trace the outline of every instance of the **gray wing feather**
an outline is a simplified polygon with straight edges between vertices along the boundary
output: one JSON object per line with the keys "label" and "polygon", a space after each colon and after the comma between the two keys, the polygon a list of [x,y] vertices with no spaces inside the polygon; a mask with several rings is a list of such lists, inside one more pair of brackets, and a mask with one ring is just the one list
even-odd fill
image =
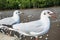
{"label": "gray wing feather", "polygon": [[0,20],[0,24],[12,25],[14,22],[15,24],[15,20],[14,20],[10,17],[6,18]]}

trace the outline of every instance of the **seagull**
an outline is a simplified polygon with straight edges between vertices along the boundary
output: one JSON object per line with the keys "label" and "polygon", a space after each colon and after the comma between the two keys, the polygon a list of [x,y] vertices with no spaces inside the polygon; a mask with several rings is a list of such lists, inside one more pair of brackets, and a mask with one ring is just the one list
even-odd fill
{"label": "seagull", "polygon": [[56,17],[55,13],[49,10],[44,10],[41,12],[40,19],[38,20],[29,22],[16,24],[12,26],[13,28],[14,29],[10,28],[8,29],[10,30],[14,30],[20,33],[21,34],[28,36],[32,36],[36,38],[35,40],[38,40],[38,36],[44,35],[45,34],[49,31],[50,27],[50,17],[55,18],[56,18]]}
{"label": "seagull", "polygon": [[18,10],[16,10],[13,12],[13,16],[12,17],[8,17],[0,20],[0,31],[4,29],[1,29],[5,26],[11,27],[12,25],[20,23],[20,18],[19,14],[23,13],[22,12]]}
{"label": "seagull", "polygon": [[8,17],[0,20],[0,25],[4,24],[7,25],[13,25],[19,23],[20,23],[20,18],[19,14],[23,13],[22,12],[18,10],[15,10],[12,17]]}

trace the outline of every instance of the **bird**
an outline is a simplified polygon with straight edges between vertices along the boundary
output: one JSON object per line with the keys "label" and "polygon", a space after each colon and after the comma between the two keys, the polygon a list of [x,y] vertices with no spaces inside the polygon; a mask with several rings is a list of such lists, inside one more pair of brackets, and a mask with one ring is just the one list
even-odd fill
{"label": "bird", "polygon": [[16,10],[13,12],[13,16],[12,17],[8,17],[0,20],[0,25],[13,25],[19,23],[20,23],[20,18],[19,14],[23,13],[22,12],[18,10]]}
{"label": "bird", "polygon": [[16,10],[13,12],[13,16],[12,17],[8,17],[0,20],[0,31],[4,29],[1,29],[5,26],[7,26],[11,28],[12,25],[20,23],[20,18],[19,14],[22,14],[22,12],[18,10]]}
{"label": "bird", "polygon": [[51,25],[50,20],[50,16],[52,18],[56,18],[56,17],[55,13],[50,10],[44,10],[41,12],[40,19],[38,20],[33,21],[22,23],[16,24],[11,27],[13,28],[9,28],[9,30],[13,30],[19,32],[19,33],[27,36],[31,36],[35,37],[35,40],[38,40],[38,36],[44,35],[45,34],[49,31],[50,27],[50,23]]}

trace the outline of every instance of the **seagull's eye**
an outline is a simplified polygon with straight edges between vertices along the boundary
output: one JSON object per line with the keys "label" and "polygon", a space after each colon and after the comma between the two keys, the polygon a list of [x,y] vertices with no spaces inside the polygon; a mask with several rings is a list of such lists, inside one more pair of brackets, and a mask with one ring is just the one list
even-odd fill
{"label": "seagull's eye", "polygon": [[48,14],[50,13],[49,11]]}
{"label": "seagull's eye", "polygon": [[43,14],[46,15],[46,13]]}
{"label": "seagull's eye", "polygon": [[19,11],[18,13],[20,13]]}

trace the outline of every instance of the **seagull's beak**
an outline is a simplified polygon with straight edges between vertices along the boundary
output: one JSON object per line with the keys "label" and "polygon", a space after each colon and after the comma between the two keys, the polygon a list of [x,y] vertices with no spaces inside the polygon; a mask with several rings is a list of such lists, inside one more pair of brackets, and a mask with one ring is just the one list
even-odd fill
{"label": "seagull's beak", "polygon": [[49,16],[50,14],[52,18],[56,19],[57,18],[55,13],[50,13]]}
{"label": "seagull's beak", "polygon": [[22,12],[18,13],[21,14],[25,14]]}
{"label": "seagull's beak", "polygon": [[22,12],[19,13],[22,14]]}

